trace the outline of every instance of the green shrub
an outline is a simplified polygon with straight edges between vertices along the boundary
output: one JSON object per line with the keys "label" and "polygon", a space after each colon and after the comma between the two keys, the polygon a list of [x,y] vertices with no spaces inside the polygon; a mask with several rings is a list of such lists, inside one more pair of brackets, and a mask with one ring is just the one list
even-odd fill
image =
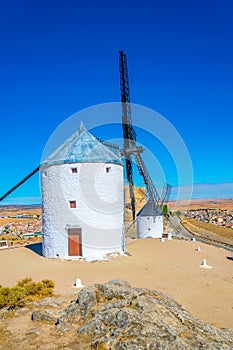
{"label": "green shrub", "polygon": [[0,286],[0,308],[7,307],[8,309],[12,309],[25,306],[26,302],[37,301],[45,297],[52,296],[54,292],[55,285],[53,281],[46,279],[39,282],[34,282],[31,278],[27,277],[18,282],[13,288],[5,287]]}
{"label": "green shrub", "polygon": [[162,209],[163,216],[164,215],[168,215],[169,213],[168,212],[168,208],[166,204],[165,204]]}

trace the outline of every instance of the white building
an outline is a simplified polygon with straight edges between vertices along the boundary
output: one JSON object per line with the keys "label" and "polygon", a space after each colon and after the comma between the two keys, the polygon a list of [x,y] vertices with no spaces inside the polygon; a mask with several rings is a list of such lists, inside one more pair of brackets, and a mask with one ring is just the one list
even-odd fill
{"label": "white building", "polygon": [[163,216],[161,210],[157,207],[155,211],[152,206],[149,200],[141,209],[136,215],[137,233],[138,238],[162,238],[163,232]]}
{"label": "white building", "polygon": [[40,168],[41,172],[42,203],[43,217],[43,237],[42,248],[43,256],[50,258],[56,257],[65,259],[78,257],[93,258],[98,258],[112,252],[122,252],[124,248],[124,207],[123,184],[123,164],[119,156],[119,152],[115,152],[91,135],[81,122],[79,129],[72,135],[54,152],[43,162]]}

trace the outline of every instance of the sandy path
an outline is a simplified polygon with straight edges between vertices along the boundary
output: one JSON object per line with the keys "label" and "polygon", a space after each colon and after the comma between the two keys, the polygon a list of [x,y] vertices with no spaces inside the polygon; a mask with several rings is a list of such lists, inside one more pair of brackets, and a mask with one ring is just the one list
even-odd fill
{"label": "sandy path", "polygon": [[[135,240],[127,246],[127,250],[132,256],[118,257],[110,261],[104,262],[87,263],[82,261],[62,261],[51,259],[46,259],[26,248],[20,248],[0,251],[0,284],[7,286],[13,286],[19,279],[29,276],[36,280],[47,278],[54,280],[56,284],[56,293],[73,294],[76,290],[72,287],[77,277],[81,279],[84,285],[97,282],[101,283],[114,278],[124,279],[130,282],[132,286],[152,288],[163,292],[176,300],[195,316],[209,323],[222,327],[228,327],[233,328],[233,261],[226,259],[232,254],[224,250],[204,244],[198,243],[201,247],[201,252],[196,252],[197,242],[183,241],[174,240],[163,243],[156,239],[147,239],[143,240]],[[197,268],[203,258],[207,259],[207,264],[212,265],[213,269],[209,270]]]}

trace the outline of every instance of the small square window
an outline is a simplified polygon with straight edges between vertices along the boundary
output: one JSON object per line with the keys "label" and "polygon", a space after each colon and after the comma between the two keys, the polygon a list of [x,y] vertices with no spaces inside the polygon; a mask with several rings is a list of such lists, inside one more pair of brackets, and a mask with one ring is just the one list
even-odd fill
{"label": "small square window", "polygon": [[109,173],[111,168],[112,167],[106,167],[106,173]]}
{"label": "small square window", "polygon": [[76,208],[76,201],[69,201],[70,205],[70,208]]}
{"label": "small square window", "polygon": [[71,168],[71,173],[73,174],[77,174],[78,173],[78,169],[76,168]]}

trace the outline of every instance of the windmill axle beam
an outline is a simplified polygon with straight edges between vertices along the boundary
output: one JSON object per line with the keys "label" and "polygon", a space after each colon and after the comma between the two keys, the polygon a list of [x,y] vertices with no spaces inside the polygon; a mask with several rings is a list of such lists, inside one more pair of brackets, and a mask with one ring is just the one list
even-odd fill
{"label": "windmill axle beam", "polygon": [[19,187],[24,183],[36,173],[39,171],[40,167],[39,166],[36,168],[31,172],[24,178],[18,183],[14,186],[2,196],[0,198],[0,202],[7,197]]}
{"label": "windmill axle beam", "polygon": [[123,156],[134,155],[138,154],[138,152],[141,153],[145,150],[144,149],[142,146],[137,146],[139,147],[128,148],[124,148],[126,149],[121,150],[121,153]]}

